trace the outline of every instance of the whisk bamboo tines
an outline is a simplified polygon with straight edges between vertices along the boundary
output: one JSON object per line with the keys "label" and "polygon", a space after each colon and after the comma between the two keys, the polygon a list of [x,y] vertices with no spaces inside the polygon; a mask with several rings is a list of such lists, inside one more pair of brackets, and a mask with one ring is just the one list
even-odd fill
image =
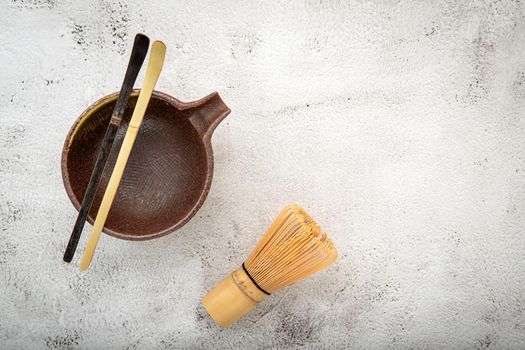
{"label": "whisk bamboo tines", "polygon": [[266,296],[303,279],[331,265],[337,259],[337,251],[332,242],[321,230],[319,225],[302,209],[296,205],[290,205],[283,209],[242,266],[233,272],[203,298],[203,305],[216,323],[223,327],[228,327],[252,309]]}

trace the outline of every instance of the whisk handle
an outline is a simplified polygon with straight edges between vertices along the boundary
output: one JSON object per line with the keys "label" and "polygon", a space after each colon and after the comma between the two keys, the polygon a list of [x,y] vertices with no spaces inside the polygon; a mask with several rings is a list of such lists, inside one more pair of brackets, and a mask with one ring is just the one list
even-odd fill
{"label": "whisk handle", "polygon": [[203,298],[202,303],[207,311],[217,324],[224,328],[228,327],[254,308],[261,301],[268,295],[258,287],[246,271],[242,266],[230,274]]}

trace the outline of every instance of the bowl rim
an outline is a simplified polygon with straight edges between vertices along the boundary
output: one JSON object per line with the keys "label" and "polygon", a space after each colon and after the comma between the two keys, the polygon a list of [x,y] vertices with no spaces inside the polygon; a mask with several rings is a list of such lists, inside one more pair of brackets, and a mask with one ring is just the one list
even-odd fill
{"label": "bowl rim", "polygon": [[[213,156],[213,151],[211,145],[211,133],[200,136],[205,151],[207,164],[206,175],[204,181],[204,185],[197,200],[189,211],[176,223],[166,228],[156,232],[144,235],[132,235],[116,231],[104,226],[102,231],[109,235],[120,239],[136,241],[148,240],[164,236],[173,232],[185,225],[196,213],[202,206],[209,192],[213,176],[214,163]],[[67,194],[74,207],[78,212],[81,204],[74,194],[71,184],[67,165],[67,161],[72,140],[76,132],[86,118],[104,105],[117,99],[119,92],[113,92],[102,97],[87,107],[77,118],[70,128],[64,142],[62,150],[61,161],[62,180]],[[174,97],[162,92],[154,90],[152,97],[167,102],[180,111],[184,111],[193,108],[201,106],[218,95],[218,93],[214,92],[200,99],[189,102],[183,102]],[[133,89],[130,96],[138,96],[140,89]],[[94,222],[94,219],[89,214],[87,220],[92,226]],[[229,109],[217,119],[221,120],[230,112]]]}

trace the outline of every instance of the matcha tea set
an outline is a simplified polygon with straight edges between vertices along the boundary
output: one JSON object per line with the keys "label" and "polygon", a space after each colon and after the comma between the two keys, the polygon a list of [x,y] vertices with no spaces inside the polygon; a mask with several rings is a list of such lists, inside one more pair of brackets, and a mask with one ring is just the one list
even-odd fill
{"label": "matcha tea set", "polygon": [[[68,263],[72,261],[86,220],[93,225],[80,260],[80,269],[85,272],[91,264],[102,231],[121,240],[147,240],[163,236],[177,230],[192,218],[202,205],[210,189],[213,172],[212,134],[217,125],[231,112],[216,92],[196,101],[184,102],[154,89],[163,67],[166,47],[161,41],[155,41],[151,46],[146,72],[140,91],[132,88],[148,52],[149,37],[137,33],[120,92],[103,97],[85,110],[75,122],[65,140],[61,161],[63,180],[67,193],[78,213],[63,259]],[[311,217],[297,205],[289,205],[282,210],[245,261],[225,278],[201,300],[204,307],[215,322],[222,327],[228,327],[252,309],[267,296],[329,266],[336,260],[337,251],[332,242]]]}

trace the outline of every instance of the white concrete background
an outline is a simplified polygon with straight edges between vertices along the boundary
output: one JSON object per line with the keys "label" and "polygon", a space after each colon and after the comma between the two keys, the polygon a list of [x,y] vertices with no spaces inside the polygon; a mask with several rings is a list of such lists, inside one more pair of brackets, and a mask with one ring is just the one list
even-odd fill
{"label": "white concrete background", "polygon": [[[294,1],[270,2],[111,1],[13,0],[0,3],[0,122],[0,349],[312,348],[524,349],[525,341],[525,5],[512,1]],[[135,32],[143,32],[168,44],[167,61],[157,89],[189,101],[218,90],[233,112],[218,128],[213,138],[216,164],[214,181],[206,203],[186,227],[159,240],[137,243],[103,236],[90,272],[79,273],[77,256],[71,265],[61,260],[76,213],[64,192],[60,170],[61,148],[68,129],[80,112],[96,99],[119,88]],[[281,207],[292,201],[303,205],[329,232],[341,254],[337,263],[326,271],[266,299],[257,309],[225,332],[213,325],[200,304],[200,297],[242,262]]]}

